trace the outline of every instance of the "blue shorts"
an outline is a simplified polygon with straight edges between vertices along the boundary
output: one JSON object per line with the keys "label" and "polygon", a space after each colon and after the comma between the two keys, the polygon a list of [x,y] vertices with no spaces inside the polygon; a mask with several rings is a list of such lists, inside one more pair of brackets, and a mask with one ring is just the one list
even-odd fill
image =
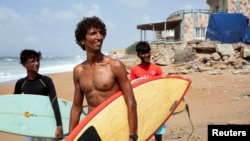
{"label": "blue shorts", "polygon": [[26,136],[24,137],[24,141],[58,141],[56,139],[52,138],[36,137],[32,137]]}
{"label": "blue shorts", "polygon": [[161,135],[166,133],[166,130],[167,128],[165,124],[159,128],[156,133],[157,135]]}

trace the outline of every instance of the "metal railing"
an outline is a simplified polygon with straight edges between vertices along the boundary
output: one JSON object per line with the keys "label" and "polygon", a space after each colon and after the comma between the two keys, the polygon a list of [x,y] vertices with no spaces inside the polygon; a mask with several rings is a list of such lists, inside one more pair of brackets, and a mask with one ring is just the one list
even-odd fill
{"label": "metal railing", "polygon": [[204,13],[209,14],[213,13],[213,11],[204,9],[193,9],[189,10],[181,10],[174,12],[168,16],[170,17],[166,18],[168,19],[177,15],[191,13]]}

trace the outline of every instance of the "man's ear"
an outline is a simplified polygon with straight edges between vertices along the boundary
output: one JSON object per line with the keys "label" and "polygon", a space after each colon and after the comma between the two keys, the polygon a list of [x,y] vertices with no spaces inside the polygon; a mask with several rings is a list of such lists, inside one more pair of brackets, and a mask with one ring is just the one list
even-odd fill
{"label": "man's ear", "polygon": [[82,40],[80,41],[81,45],[84,45],[85,44],[84,40]]}
{"label": "man's ear", "polygon": [[139,52],[138,54],[137,52],[137,57],[141,58],[140,57]]}

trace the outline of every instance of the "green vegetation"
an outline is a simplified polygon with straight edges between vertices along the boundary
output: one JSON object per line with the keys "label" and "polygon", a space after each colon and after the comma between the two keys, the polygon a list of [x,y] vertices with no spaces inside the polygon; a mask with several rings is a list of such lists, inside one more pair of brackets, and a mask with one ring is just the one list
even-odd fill
{"label": "green vegetation", "polygon": [[134,43],[128,47],[126,49],[126,54],[136,54],[136,52],[135,47],[138,42],[136,42]]}

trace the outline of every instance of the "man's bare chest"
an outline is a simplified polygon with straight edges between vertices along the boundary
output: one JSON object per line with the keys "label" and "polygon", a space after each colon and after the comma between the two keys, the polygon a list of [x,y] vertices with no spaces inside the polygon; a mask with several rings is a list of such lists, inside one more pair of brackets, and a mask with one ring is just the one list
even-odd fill
{"label": "man's bare chest", "polygon": [[94,70],[87,69],[84,71],[82,73],[80,77],[80,85],[84,93],[88,93],[92,91],[107,91],[113,88],[114,87],[115,81],[115,76],[112,71],[111,69],[107,68],[103,67],[105,68],[92,69]]}

